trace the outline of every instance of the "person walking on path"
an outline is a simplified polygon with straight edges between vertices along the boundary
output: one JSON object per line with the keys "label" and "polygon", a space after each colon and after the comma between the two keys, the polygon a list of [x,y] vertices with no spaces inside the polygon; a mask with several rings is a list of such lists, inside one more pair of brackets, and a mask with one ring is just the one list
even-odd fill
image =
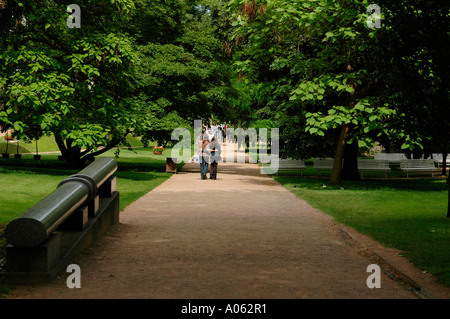
{"label": "person walking on path", "polygon": [[217,177],[217,171],[218,163],[221,159],[221,152],[222,152],[220,144],[217,139],[214,136],[209,146],[211,154],[210,161],[210,179],[214,179],[214,181]]}
{"label": "person walking on path", "polygon": [[200,158],[200,166],[201,178],[202,180],[207,179],[208,168],[209,162],[209,157],[210,153],[207,149],[208,144],[210,143],[208,139],[203,139],[199,148],[201,149]]}
{"label": "person walking on path", "polygon": [[191,159],[191,162],[198,163],[202,162],[201,161],[200,156],[201,158],[201,148],[203,136],[204,132],[200,132],[196,139],[196,143],[197,147],[196,151],[194,155]]}
{"label": "person walking on path", "polygon": [[222,142],[225,143],[226,141],[226,126],[224,125],[222,129]]}

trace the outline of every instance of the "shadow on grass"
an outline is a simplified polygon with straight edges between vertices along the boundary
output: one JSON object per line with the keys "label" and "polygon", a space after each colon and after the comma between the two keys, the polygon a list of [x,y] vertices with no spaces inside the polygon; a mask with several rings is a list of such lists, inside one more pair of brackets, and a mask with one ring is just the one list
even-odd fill
{"label": "shadow on grass", "polygon": [[[30,167],[20,167],[8,168],[0,167],[0,174],[30,174],[34,175],[43,174],[53,176],[65,176],[75,174],[79,172],[78,170],[66,169],[54,169]],[[118,177],[123,179],[127,179],[137,181],[147,181],[152,180],[161,176],[162,171],[144,171],[136,170],[138,171],[128,170],[117,170],[114,175]],[[173,173],[166,173],[168,178]]]}
{"label": "shadow on grass", "polygon": [[439,192],[448,190],[448,187],[444,179],[421,178],[417,179],[395,179],[369,180],[365,179],[358,181],[342,181],[341,185],[335,186],[329,185],[329,177],[323,177],[319,178],[315,177],[287,176],[274,176],[274,179],[278,181],[282,184],[294,184],[296,187],[314,190],[322,189],[324,184],[326,185],[327,189],[342,189],[340,188],[355,190],[401,190],[433,191]]}
{"label": "shadow on grass", "polygon": [[0,158],[0,167],[5,167],[28,168],[45,168],[66,169],[72,168],[66,163],[57,159],[57,156],[53,155],[42,155],[42,159],[36,160],[30,155],[26,155],[20,159],[10,158],[6,159],[4,158]]}
{"label": "shadow on grass", "polygon": [[[154,178],[159,178],[164,175],[161,174],[161,172],[143,172],[123,171],[117,171],[115,174],[118,178],[136,181],[148,181],[156,179]],[[169,177],[173,174],[171,173],[166,173],[168,178]]]}
{"label": "shadow on grass", "polygon": [[[45,173],[49,172],[52,175],[63,175],[69,172],[70,174],[78,172],[88,165],[74,165],[58,159],[58,154],[43,154],[41,160],[36,160],[30,155],[23,156],[21,159],[9,158],[8,159],[0,158],[0,169],[9,170],[37,172]],[[118,165],[117,171],[142,172],[166,172],[166,156],[158,156],[150,157],[146,154],[153,151],[145,149],[139,149],[139,153],[134,152],[130,158],[130,155],[115,157],[114,155],[108,156],[114,159]],[[178,165],[178,170],[182,170],[183,162]]]}
{"label": "shadow on grass", "polygon": [[54,176],[63,176],[68,175],[75,174],[79,171],[78,170],[68,169],[54,168],[44,167],[32,167],[13,166],[9,167],[0,167],[0,173],[3,174],[15,174],[19,173],[24,174],[44,174]]}

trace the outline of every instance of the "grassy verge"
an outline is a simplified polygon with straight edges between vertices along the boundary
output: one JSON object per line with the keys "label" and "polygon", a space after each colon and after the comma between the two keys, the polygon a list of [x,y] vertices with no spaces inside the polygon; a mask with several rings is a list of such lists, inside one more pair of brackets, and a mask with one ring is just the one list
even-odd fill
{"label": "grassy verge", "polygon": [[450,287],[450,252],[448,245],[450,238],[450,219],[446,218],[448,189],[445,180],[439,179],[379,180],[351,182],[344,182],[340,187],[329,187],[323,188],[324,182],[326,185],[329,179],[305,178],[297,176],[279,176],[274,178],[292,192],[316,208],[334,217],[337,222],[350,226],[387,246],[401,250],[406,257],[420,269],[436,275],[440,281]]}
{"label": "grassy verge", "polygon": [[[58,161],[57,154],[45,154],[39,161],[26,157],[19,159],[0,159],[0,261],[4,258],[6,242],[3,235],[3,230],[7,223],[19,216],[36,203],[50,193],[55,190],[60,181],[70,175],[77,173],[80,170],[67,168],[64,162]],[[122,149],[119,156],[116,160],[119,168],[115,174],[117,178],[117,189],[120,193],[120,210],[121,210],[168,179],[173,173],[165,173],[166,157],[170,156],[171,148],[165,149],[162,155],[155,155],[152,148],[137,148],[132,151],[126,149]],[[114,149],[101,155],[107,157],[115,157]]]}
{"label": "grassy verge", "polygon": [[[44,156],[41,161],[25,158],[19,160],[13,159],[1,159],[0,164],[0,178],[2,182],[0,186],[0,223],[6,223],[19,215],[38,201],[54,190],[57,184],[66,177],[80,170],[67,169],[65,163],[57,160],[57,155],[49,154]],[[121,195],[121,209],[140,196],[146,193],[161,183],[173,174],[165,172],[166,157],[170,155],[171,149],[166,149],[162,155],[154,155],[152,149],[146,148],[141,148],[132,150],[122,149],[119,157],[114,159],[118,162],[117,181],[117,188]],[[115,157],[113,149],[101,155],[105,157]]]}

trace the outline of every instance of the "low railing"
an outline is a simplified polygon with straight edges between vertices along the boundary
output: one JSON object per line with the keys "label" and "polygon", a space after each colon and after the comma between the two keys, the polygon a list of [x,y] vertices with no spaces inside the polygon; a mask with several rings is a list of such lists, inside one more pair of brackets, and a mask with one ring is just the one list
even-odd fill
{"label": "low railing", "polygon": [[38,246],[44,242],[56,228],[62,224],[71,214],[81,206],[91,200],[97,195],[98,189],[117,169],[117,164],[112,158],[99,158],[85,168],[77,174],[69,176],[58,185],[57,189],[36,204],[20,216],[9,223],[5,230],[5,235],[7,242],[16,247],[25,248],[29,248]]}

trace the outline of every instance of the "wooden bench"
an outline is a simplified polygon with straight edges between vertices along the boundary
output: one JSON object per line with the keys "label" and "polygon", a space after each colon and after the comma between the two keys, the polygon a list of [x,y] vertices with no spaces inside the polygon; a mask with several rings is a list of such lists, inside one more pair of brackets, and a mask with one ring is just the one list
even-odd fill
{"label": "wooden bench", "polygon": [[387,178],[387,173],[391,171],[388,160],[379,160],[363,159],[359,159],[358,162],[358,170],[360,173],[362,179],[363,177],[363,172],[380,172],[385,174],[385,178]]}
{"label": "wooden bench", "polygon": [[406,173],[408,178],[410,174],[415,173],[419,174],[424,173],[430,173],[432,178],[433,176],[433,172],[437,171],[438,170],[435,165],[435,161],[432,159],[412,159],[408,160],[404,160],[400,162],[400,169]]}
{"label": "wooden bench", "polygon": [[[443,162],[443,154],[441,153],[433,153],[432,156],[433,160],[434,160],[438,167],[442,166]],[[446,160],[446,165],[450,165],[450,154],[448,154]]]}
{"label": "wooden bench", "polygon": [[[278,169],[276,172],[277,177],[278,175],[279,170],[295,170],[299,169],[302,177],[302,171],[306,168],[305,164],[303,160],[285,159],[280,158],[279,161],[278,165]],[[262,168],[266,167],[271,164],[269,163],[262,163]]]}
{"label": "wooden bench", "polygon": [[407,159],[406,155],[403,153],[375,153],[374,155],[374,159],[377,160],[387,160],[389,163],[398,164],[402,161]]}
{"label": "wooden bench", "polygon": [[315,158],[314,161],[314,168],[317,170],[319,175],[321,171],[331,171],[333,168],[334,163],[334,159],[332,158],[327,158],[323,159]]}
{"label": "wooden bench", "polygon": [[278,176],[278,170],[295,170],[299,169],[302,177],[303,171],[306,167],[304,162],[303,160],[285,159],[279,159],[279,165],[277,173]]}

